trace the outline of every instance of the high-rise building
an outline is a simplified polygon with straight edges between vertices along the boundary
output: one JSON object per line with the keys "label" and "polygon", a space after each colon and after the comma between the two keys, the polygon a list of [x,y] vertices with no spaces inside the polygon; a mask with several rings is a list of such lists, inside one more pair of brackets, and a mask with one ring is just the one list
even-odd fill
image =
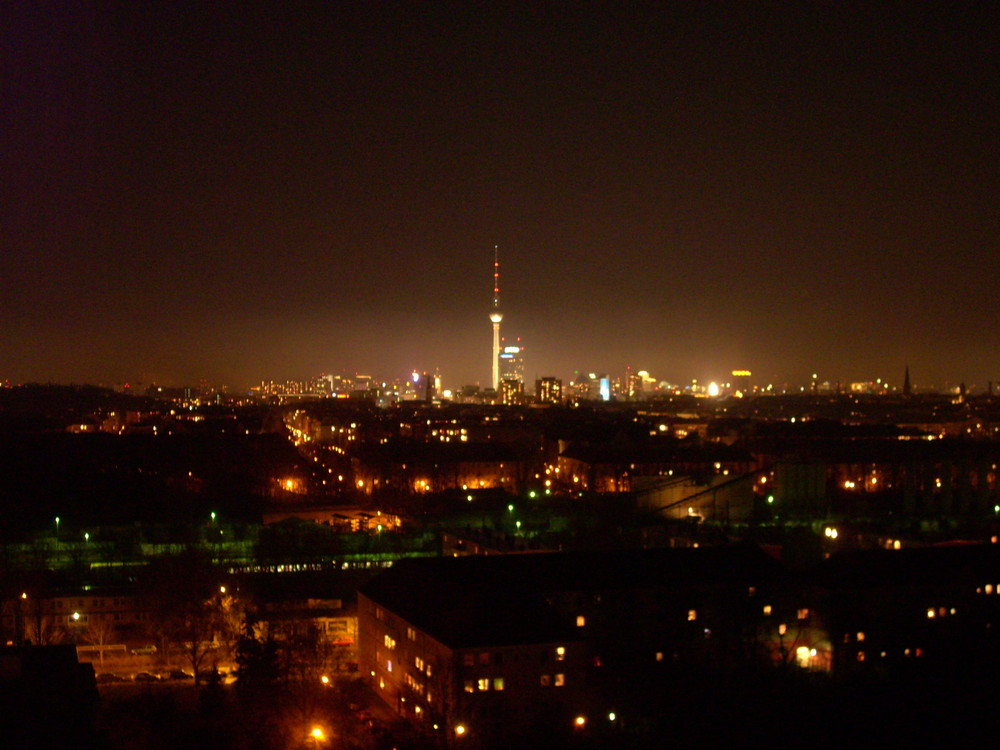
{"label": "high-rise building", "polygon": [[499,391],[501,378],[500,373],[500,326],[503,316],[499,308],[499,273],[498,246],[494,247],[494,276],[493,305],[489,317],[492,324],[493,332],[492,361],[492,386],[495,391]]}
{"label": "high-rise building", "polygon": [[562,402],[562,381],[554,377],[544,377],[536,381],[535,390],[535,398],[537,403],[549,403],[558,404]]}
{"label": "high-rise building", "polygon": [[509,405],[516,405],[524,402],[524,395],[523,382],[515,379],[505,379],[501,381],[501,389],[500,398],[502,404]]}
{"label": "high-rise building", "polygon": [[499,363],[500,377],[501,381],[510,380],[514,380],[524,384],[524,348],[521,344],[518,338],[517,343],[513,345],[503,345],[499,354]]}

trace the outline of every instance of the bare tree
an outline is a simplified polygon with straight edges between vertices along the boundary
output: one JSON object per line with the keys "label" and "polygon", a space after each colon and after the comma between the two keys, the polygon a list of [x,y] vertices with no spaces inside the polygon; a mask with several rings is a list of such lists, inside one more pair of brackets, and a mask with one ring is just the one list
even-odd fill
{"label": "bare tree", "polygon": [[197,685],[199,674],[215,644],[215,635],[221,628],[220,581],[221,575],[205,552],[197,549],[191,549],[179,554],[162,556],[151,562],[141,584],[144,594],[150,603],[153,630],[164,645],[176,647],[191,666]]}
{"label": "bare tree", "polygon": [[112,643],[117,636],[117,629],[109,615],[97,616],[99,615],[91,615],[83,638],[89,643],[98,647],[101,667],[103,669],[105,661],[105,647]]}

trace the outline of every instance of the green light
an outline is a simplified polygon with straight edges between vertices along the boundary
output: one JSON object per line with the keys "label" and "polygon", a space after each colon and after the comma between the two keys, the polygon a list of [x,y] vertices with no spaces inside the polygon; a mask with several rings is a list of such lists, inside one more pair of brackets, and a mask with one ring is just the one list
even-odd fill
{"label": "green light", "polygon": [[531,498],[535,498],[536,496],[536,492],[533,490],[529,492],[529,497]]}
{"label": "green light", "polygon": [[507,507],[509,512],[513,512],[514,510],[514,506],[513,504],[509,504]]}
{"label": "green light", "polygon": [[772,504],[773,504],[775,499],[773,495],[768,495],[767,499],[767,503]]}

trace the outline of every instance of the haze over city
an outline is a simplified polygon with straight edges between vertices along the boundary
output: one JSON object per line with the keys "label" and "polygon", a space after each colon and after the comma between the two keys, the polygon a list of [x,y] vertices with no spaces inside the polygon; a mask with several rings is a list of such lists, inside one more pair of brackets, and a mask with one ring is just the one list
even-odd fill
{"label": "haze over city", "polygon": [[998,333],[990,271],[998,254],[997,5],[985,3],[839,4],[602,4],[247,3],[207,6],[195,3],[13,4],[3,31],[4,121],[0,161],[6,198],[0,211],[0,381],[188,383],[202,379],[241,387],[273,379],[359,371],[385,378],[438,369],[449,387],[489,382],[493,247],[500,246],[503,336],[523,338],[528,382],[537,376],[644,369],[668,382],[723,379],[735,368],[750,369],[757,383],[901,379],[908,363],[916,386],[997,381]]}

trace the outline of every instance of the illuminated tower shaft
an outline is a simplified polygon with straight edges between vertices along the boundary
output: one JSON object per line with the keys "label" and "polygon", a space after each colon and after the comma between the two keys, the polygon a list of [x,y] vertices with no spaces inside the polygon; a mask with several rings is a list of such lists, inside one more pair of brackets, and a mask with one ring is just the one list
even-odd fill
{"label": "illuminated tower shaft", "polygon": [[499,309],[499,273],[498,246],[494,247],[494,277],[493,306],[489,317],[492,323],[493,331],[492,360],[492,385],[494,390],[498,392],[500,385],[499,359],[500,351],[500,325],[503,316]]}

